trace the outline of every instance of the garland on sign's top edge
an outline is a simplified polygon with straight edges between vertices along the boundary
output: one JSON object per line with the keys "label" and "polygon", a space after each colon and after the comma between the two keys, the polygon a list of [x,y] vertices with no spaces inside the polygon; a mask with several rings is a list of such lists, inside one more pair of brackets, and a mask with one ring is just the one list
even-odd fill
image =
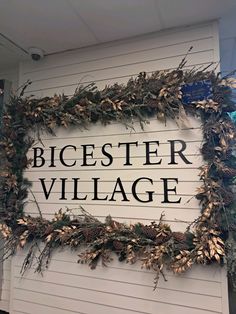
{"label": "garland on sign's top edge", "polygon": [[[29,242],[28,252],[22,266],[22,273],[31,267],[36,255],[37,266],[35,270],[41,272],[47,267],[54,249],[66,246],[76,249],[85,245],[87,248],[79,254],[79,263],[87,263],[94,269],[100,259],[105,266],[111,259],[111,253],[115,252],[119,260],[133,263],[140,260],[144,268],[156,271],[155,287],[165,265],[176,273],[182,273],[195,264],[209,264],[215,262],[223,264],[226,259],[230,281],[236,286],[236,237],[233,233],[236,229],[236,213],[234,205],[234,196],[230,187],[236,174],[236,159],[233,153],[236,136],[236,129],[227,112],[235,111],[236,107],[231,100],[231,85],[234,81],[227,77],[221,78],[212,71],[196,70],[183,71],[184,59],[177,70],[169,71],[157,71],[148,77],[144,71],[136,79],[131,78],[126,85],[115,84],[99,91],[94,84],[84,87],[79,87],[71,98],[63,95],[38,99],[23,96],[24,88],[19,96],[13,96],[8,104],[4,108],[0,138],[0,190],[1,232],[5,239],[4,258],[13,255],[18,248],[23,248]],[[188,114],[201,116],[204,139],[204,143],[201,150],[205,163],[201,168],[200,178],[203,182],[196,195],[201,204],[201,216],[189,226],[185,232],[172,232],[169,225],[165,223],[162,216],[158,223],[154,222],[148,225],[140,223],[128,225],[114,221],[109,215],[105,222],[101,222],[83,210],[80,215],[72,216],[70,211],[64,212],[60,209],[51,222],[43,218],[39,208],[39,217],[34,217],[24,214],[24,207],[27,197],[30,183],[22,174],[31,162],[26,155],[33,142],[29,132],[39,134],[44,131],[54,134],[55,127],[67,127],[74,125],[84,130],[88,124],[99,122],[105,125],[113,121],[120,121],[128,126],[132,125],[132,120],[138,118],[142,126],[147,122],[149,117],[155,115],[163,123],[167,118],[175,119],[177,123],[186,119]],[[213,92],[211,99],[196,102],[186,105],[182,102],[181,85],[202,80],[211,81]],[[40,243],[44,243],[42,249]]]}

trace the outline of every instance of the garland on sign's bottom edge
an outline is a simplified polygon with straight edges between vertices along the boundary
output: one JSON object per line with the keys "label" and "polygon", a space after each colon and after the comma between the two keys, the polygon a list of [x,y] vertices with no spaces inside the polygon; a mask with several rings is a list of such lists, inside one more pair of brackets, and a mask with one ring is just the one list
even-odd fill
{"label": "garland on sign's bottom edge", "polygon": [[[100,259],[105,266],[111,259],[111,253],[115,252],[119,260],[133,263],[141,260],[143,267],[156,271],[155,287],[165,265],[176,273],[182,273],[195,264],[210,264],[216,262],[222,264],[227,261],[228,273],[232,284],[236,286],[236,237],[234,233],[236,229],[236,215],[233,192],[230,188],[236,175],[236,159],[233,153],[236,136],[235,127],[227,113],[235,110],[235,105],[231,99],[231,86],[235,82],[227,77],[222,79],[212,71],[196,70],[183,71],[184,59],[176,71],[157,71],[148,77],[144,71],[136,79],[131,78],[126,85],[115,84],[100,91],[92,84],[86,87],[79,87],[71,98],[63,95],[38,99],[23,96],[25,87],[19,96],[13,96],[4,109],[0,137],[0,190],[1,232],[5,239],[5,258],[14,254],[18,248],[22,248],[29,244],[27,254],[21,269],[23,273],[32,266],[33,260],[37,262],[36,271],[42,272],[48,265],[52,254],[56,248],[68,246],[75,250],[86,245],[86,249],[79,254],[79,263],[88,263],[94,269]],[[28,132],[38,134],[39,139],[42,132],[54,133],[55,127],[68,127],[72,125],[84,130],[88,124],[99,122],[105,125],[112,121],[119,121],[130,127],[134,119],[139,119],[141,126],[145,126],[149,118],[155,114],[160,123],[173,118],[178,125],[185,123],[189,115],[201,116],[204,141],[201,151],[205,162],[200,171],[200,178],[203,184],[199,188],[196,196],[201,205],[201,215],[187,228],[186,232],[172,232],[169,225],[164,222],[163,215],[159,221],[146,225],[138,223],[129,226],[115,221],[109,215],[105,222],[101,222],[83,210],[79,216],[72,216],[70,212],[58,211],[50,222],[42,217],[40,209],[38,218],[24,214],[24,209],[30,184],[23,174],[24,170],[30,165],[31,160],[27,160],[27,152],[34,142]],[[183,84],[196,82],[208,80],[212,86],[212,98],[185,105],[182,99],[181,88]]]}

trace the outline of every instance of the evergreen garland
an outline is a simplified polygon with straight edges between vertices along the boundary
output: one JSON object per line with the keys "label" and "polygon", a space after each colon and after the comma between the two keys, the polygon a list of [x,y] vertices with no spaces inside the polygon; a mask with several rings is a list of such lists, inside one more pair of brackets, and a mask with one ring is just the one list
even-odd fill
{"label": "evergreen garland", "polygon": [[[21,270],[23,274],[31,265],[37,253],[37,271],[41,272],[47,267],[54,249],[58,247],[69,246],[73,249],[86,246],[86,250],[79,254],[79,263],[88,263],[94,269],[100,259],[104,266],[112,260],[111,253],[115,252],[119,260],[131,263],[142,260],[142,266],[156,271],[155,286],[157,285],[159,275],[163,273],[163,266],[170,268],[176,273],[182,273],[195,264],[210,264],[216,262],[224,265],[226,259],[230,281],[236,286],[236,215],[234,205],[234,197],[231,187],[234,183],[233,179],[236,175],[236,158],[233,153],[235,147],[236,131],[228,113],[236,110],[231,98],[231,86],[234,82],[228,78],[221,78],[212,71],[198,70],[183,71],[183,61],[176,71],[158,71],[149,76],[144,71],[135,79],[131,78],[126,85],[114,84],[99,91],[94,84],[84,87],[79,87],[71,98],[63,95],[38,99],[31,97],[24,97],[25,86],[19,96],[12,96],[10,102],[5,106],[2,118],[2,128],[0,134],[0,203],[1,219],[0,230],[5,239],[5,259],[14,254],[18,248],[23,248],[28,243],[28,252]],[[36,132],[39,137],[42,132],[54,133],[57,127],[68,127],[74,125],[81,129],[92,123],[100,122],[105,125],[115,120],[130,126],[135,119],[139,119],[141,126],[144,127],[150,117],[155,115],[161,123],[173,118],[178,125],[188,115],[201,115],[204,141],[201,151],[205,162],[200,171],[201,184],[196,195],[201,205],[201,215],[189,227],[185,233],[172,231],[169,225],[164,222],[163,216],[156,222],[146,225],[139,223],[128,225],[114,221],[110,216],[102,223],[82,209],[81,215],[71,216],[69,211],[56,213],[52,221],[45,220],[40,213],[39,218],[24,214],[24,207],[31,183],[22,175],[31,162],[27,157],[27,153],[34,143],[29,133]],[[210,80],[213,90],[213,97],[187,105],[182,102],[181,85],[197,81]],[[43,243],[43,249],[39,250],[39,243]]]}

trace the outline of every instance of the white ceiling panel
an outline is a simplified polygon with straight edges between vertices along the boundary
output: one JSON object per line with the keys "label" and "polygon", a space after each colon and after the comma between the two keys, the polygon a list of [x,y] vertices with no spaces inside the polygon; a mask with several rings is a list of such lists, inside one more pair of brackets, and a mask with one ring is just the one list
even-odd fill
{"label": "white ceiling panel", "polygon": [[16,65],[18,60],[20,60],[16,58],[16,57],[15,53],[10,51],[6,48],[0,44],[0,68],[1,70],[4,69],[10,64]]}
{"label": "white ceiling panel", "polygon": [[[27,56],[27,52],[30,47],[37,47],[43,49],[46,54],[58,53],[66,50],[70,50],[105,42],[107,42],[170,28],[193,24],[217,18],[222,18],[231,12],[232,20],[235,20],[236,12],[236,0],[117,0],[0,0],[0,34],[5,35],[4,44],[5,48],[0,50],[0,66],[14,63]],[[15,48],[14,52],[7,52],[5,42],[8,37],[11,48],[15,43]],[[236,27],[232,27],[232,36],[234,37]],[[225,28],[231,27],[226,23]],[[2,43],[2,38],[0,35],[0,44]]]}
{"label": "white ceiling panel", "polygon": [[175,27],[183,25],[188,25],[198,23],[205,21],[222,17],[226,12],[236,9],[236,0],[175,0],[156,0],[159,4],[159,9],[161,13],[164,18],[164,25],[166,28]]}
{"label": "white ceiling panel", "polygon": [[34,46],[39,47],[49,53],[95,44],[97,43],[97,40],[84,23],[70,7],[65,0],[42,0],[38,1],[32,0],[0,0],[0,30],[15,42],[25,49]]}
{"label": "white ceiling panel", "polygon": [[151,32],[162,29],[161,19],[158,13],[158,8],[156,0],[100,0],[96,1],[92,0],[66,0],[74,9],[78,14],[78,15],[84,19],[98,39],[101,42],[114,40],[128,37]]}
{"label": "white ceiling panel", "polygon": [[17,65],[20,61],[26,59],[24,58],[28,57],[25,52],[10,41],[5,37],[0,34],[0,71],[3,71],[8,69],[10,64],[10,67],[18,66]]}

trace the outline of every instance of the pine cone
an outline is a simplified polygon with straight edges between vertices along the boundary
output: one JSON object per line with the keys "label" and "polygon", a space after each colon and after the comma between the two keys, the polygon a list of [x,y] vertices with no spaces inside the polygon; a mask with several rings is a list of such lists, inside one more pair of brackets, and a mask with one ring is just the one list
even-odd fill
{"label": "pine cone", "polygon": [[223,157],[222,155],[222,160],[226,160],[226,161],[230,159],[232,156],[232,150],[230,149],[225,152],[224,153]]}
{"label": "pine cone", "polygon": [[209,146],[209,144],[208,143],[204,143],[201,149],[202,154],[205,160],[210,160],[214,159],[216,153],[214,149],[214,147]]}
{"label": "pine cone", "polygon": [[155,244],[160,245],[170,240],[171,236],[171,233],[169,233],[165,235],[161,235],[156,238],[155,243]]}
{"label": "pine cone", "polygon": [[148,226],[143,226],[141,229],[143,234],[148,238],[154,240],[156,237],[158,233],[156,229],[154,228],[152,228]]}
{"label": "pine cone", "polygon": [[14,234],[17,238],[18,237],[22,234],[27,230],[26,226],[22,226],[24,225],[20,226],[19,226],[15,229]]}
{"label": "pine cone", "polygon": [[98,227],[94,227],[96,228],[87,228],[82,231],[83,234],[85,238],[86,243],[87,242],[91,242],[101,235],[102,229],[103,228]]}
{"label": "pine cone", "polygon": [[225,99],[224,93],[222,92],[216,92],[213,97],[213,101],[214,101],[220,104],[224,103]]}
{"label": "pine cone", "polygon": [[27,227],[29,231],[29,232],[34,233],[36,230],[37,232],[37,226],[35,224],[31,224],[31,223],[27,225]]}
{"label": "pine cone", "polygon": [[230,191],[223,189],[225,188],[220,188],[219,191],[223,199],[225,206],[227,206],[231,204],[234,200],[234,193]]}
{"label": "pine cone", "polygon": [[52,225],[48,225],[45,230],[44,235],[46,236],[52,233],[54,229]]}
{"label": "pine cone", "polygon": [[226,165],[225,167],[221,168],[219,172],[226,178],[230,178],[236,176],[236,169],[227,167]]}
{"label": "pine cone", "polygon": [[113,247],[114,247],[116,251],[120,251],[124,248],[124,244],[120,241],[118,240],[114,240],[113,243]]}
{"label": "pine cone", "polygon": [[175,241],[179,242],[180,243],[186,242],[187,238],[186,240],[186,235],[184,233],[180,232],[173,232],[172,235]]}

